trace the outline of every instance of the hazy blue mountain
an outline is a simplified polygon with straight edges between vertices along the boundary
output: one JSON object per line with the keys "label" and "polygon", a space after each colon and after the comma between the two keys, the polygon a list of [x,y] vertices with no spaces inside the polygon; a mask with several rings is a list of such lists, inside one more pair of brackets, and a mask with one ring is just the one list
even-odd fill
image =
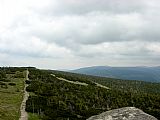
{"label": "hazy blue mountain", "polygon": [[105,77],[117,78],[119,79],[136,80],[140,80],[152,82],[160,82],[160,69],[159,65],[158,67],[118,67],[102,66],[94,66],[92,67],[87,67],[74,70],[69,71],[71,72],[84,74],[91,75]]}

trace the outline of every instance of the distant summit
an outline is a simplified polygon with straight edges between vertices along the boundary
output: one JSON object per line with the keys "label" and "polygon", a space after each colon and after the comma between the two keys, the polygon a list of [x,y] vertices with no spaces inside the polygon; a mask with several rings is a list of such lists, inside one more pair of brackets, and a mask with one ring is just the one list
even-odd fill
{"label": "distant summit", "polygon": [[116,78],[120,79],[133,80],[140,80],[150,82],[160,82],[160,68],[159,66],[155,67],[150,67],[142,66],[136,67],[138,66],[134,67],[118,67],[102,66],[95,66],[91,67],[87,67],[74,70],[69,71],[71,72],[85,74],[89,75],[105,77]]}

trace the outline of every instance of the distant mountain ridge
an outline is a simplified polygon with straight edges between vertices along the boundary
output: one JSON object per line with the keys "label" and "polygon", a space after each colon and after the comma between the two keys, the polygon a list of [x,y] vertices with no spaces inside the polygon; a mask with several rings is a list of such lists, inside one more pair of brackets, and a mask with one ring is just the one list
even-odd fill
{"label": "distant mountain ridge", "polygon": [[86,67],[74,70],[69,71],[71,72],[84,74],[91,75],[105,77],[116,78],[120,79],[133,80],[140,80],[150,82],[160,82],[160,66],[154,67],[147,67],[143,66],[137,67],[118,67],[102,66],[93,66],[91,67]]}

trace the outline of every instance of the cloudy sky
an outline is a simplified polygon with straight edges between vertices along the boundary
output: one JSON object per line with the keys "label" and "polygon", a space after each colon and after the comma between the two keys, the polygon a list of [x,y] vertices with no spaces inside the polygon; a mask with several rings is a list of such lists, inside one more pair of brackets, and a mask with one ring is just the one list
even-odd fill
{"label": "cloudy sky", "polygon": [[35,66],[39,68],[60,69],[70,69],[87,66],[98,65],[121,66],[159,66],[160,56],[160,0],[84,0],[12,0],[0,0],[0,66]]}

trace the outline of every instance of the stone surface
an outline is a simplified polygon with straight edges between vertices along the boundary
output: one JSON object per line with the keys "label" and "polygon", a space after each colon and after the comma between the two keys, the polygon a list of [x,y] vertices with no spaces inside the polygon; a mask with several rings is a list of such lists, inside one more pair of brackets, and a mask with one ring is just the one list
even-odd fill
{"label": "stone surface", "polygon": [[86,120],[159,120],[154,117],[145,113],[141,110],[134,107],[126,107],[124,108],[116,109],[105,112],[100,114],[101,115],[96,115],[89,118]]}

